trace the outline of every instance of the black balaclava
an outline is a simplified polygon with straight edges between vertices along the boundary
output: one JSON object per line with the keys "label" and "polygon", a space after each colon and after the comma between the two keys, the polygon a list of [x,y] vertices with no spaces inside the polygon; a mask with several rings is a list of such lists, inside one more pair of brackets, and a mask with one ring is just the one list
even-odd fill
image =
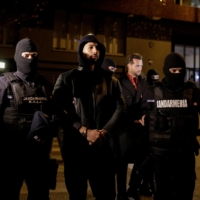
{"label": "black balaclava", "polygon": [[115,68],[117,68],[116,64],[113,60],[109,58],[105,58],[102,64],[101,68],[103,69],[103,73],[104,75],[109,77],[110,75],[110,77],[115,73],[108,68],[110,66],[111,66]]}
{"label": "black balaclava", "polygon": [[95,67],[99,67],[99,69],[101,65],[105,56],[105,46],[100,42],[96,36],[92,34],[89,34],[85,36],[80,39],[78,46],[78,56],[79,66],[79,70],[85,69],[89,69],[91,67],[90,64],[92,63],[88,63],[88,62],[83,56],[83,51],[82,53],[84,45],[89,42],[93,42],[98,44],[98,48],[100,52],[100,56],[96,63],[95,62]]}
{"label": "black balaclava", "polygon": [[22,55],[23,52],[38,52],[37,48],[34,42],[27,38],[24,38],[17,43],[15,52],[14,57],[15,63],[16,61],[17,69],[17,73],[18,71],[20,75],[21,73],[21,76],[25,75],[26,76],[33,76],[36,74],[37,68],[38,56],[31,59],[24,58]]}
{"label": "black balaclava", "polygon": [[[157,71],[153,69],[149,69],[151,70],[148,70],[147,75],[147,81],[149,85],[151,85],[155,82],[159,81],[159,75]],[[157,75],[157,78],[154,78],[154,75]]]}
{"label": "black balaclava", "polygon": [[[164,61],[164,65],[163,70],[165,76],[164,81],[167,87],[172,90],[177,90],[181,88],[183,86],[186,72],[186,67],[184,59],[180,54],[174,52],[167,55]],[[174,74],[169,71],[170,68],[182,68],[182,69],[181,73]]]}

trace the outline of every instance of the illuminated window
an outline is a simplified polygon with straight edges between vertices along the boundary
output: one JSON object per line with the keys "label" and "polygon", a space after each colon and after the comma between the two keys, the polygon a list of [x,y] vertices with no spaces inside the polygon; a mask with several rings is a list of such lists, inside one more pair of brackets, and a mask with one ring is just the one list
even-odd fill
{"label": "illuminated window", "polygon": [[86,14],[72,13],[68,13],[64,11],[56,11],[55,15],[54,24],[53,46],[53,49],[65,50],[70,51],[75,51],[77,50],[78,42],[80,38],[89,33],[93,33],[94,35],[95,27],[95,20],[93,15]]}
{"label": "illuminated window", "polygon": [[183,56],[185,60],[186,64],[186,80],[191,80],[195,81],[198,86],[200,86],[200,63],[200,46],[184,45],[182,45],[176,44],[174,50],[175,48],[175,52],[176,52]]}
{"label": "illuminated window", "polygon": [[7,18],[2,17],[0,21],[0,45],[3,46],[11,46],[15,45],[15,44],[18,39],[18,31],[17,31],[18,29],[17,24],[13,19],[12,17],[5,17]]}
{"label": "illuminated window", "polygon": [[105,45],[107,54],[124,55],[125,43],[125,27],[124,19],[120,16],[116,16],[104,15],[104,17],[100,14],[79,13],[62,11],[56,11],[55,14],[54,24],[53,43],[53,49],[59,50],[72,51],[77,51],[78,43],[81,37],[90,33],[95,34],[104,45]]}
{"label": "illuminated window", "polygon": [[124,22],[123,18],[119,17],[107,16],[105,18],[104,31],[105,39],[104,44],[106,47],[107,53],[112,54],[124,54],[125,43],[124,39],[125,35],[125,31]]}
{"label": "illuminated window", "polygon": [[65,50],[66,48],[66,12],[64,11],[57,11],[55,12],[54,25],[53,42],[53,49],[61,49]]}

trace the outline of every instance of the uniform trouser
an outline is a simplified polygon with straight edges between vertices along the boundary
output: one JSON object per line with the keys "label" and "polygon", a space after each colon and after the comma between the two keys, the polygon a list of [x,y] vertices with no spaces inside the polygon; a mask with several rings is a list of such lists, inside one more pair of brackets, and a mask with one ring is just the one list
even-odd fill
{"label": "uniform trouser", "polygon": [[155,200],[184,200],[182,199],[188,200],[192,200],[193,198],[193,194],[195,186],[195,177],[196,179],[195,170],[195,157],[193,152],[183,152],[181,153],[171,153],[167,155],[153,155],[154,168],[155,178]]}
{"label": "uniform trouser", "polygon": [[133,170],[132,170],[130,179],[129,183],[129,187],[132,188],[137,188],[139,189],[142,182],[144,183],[147,188],[145,189],[151,189],[152,193],[154,193],[154,188],[153,171],[153,166],[152,157],[150,154],[149,156],[145,156],[147,157],[143,159],[143,162],[140,162],[135,164]]}
{"label": "uniform trouser", "polygon": [[49,200],[49,190],[47,182],[48,169],[47,164],[48,166],[48,155],[43,155],[41,152],[39,157],[35,154],[29,154],[27,150],[26,139],[25,135],[21,135],[16,131],[8,132],[2,133],[1,150],[1,159],[0,182],[1,186],[0,193],[4,200],[20,200],[20,194],[21,188],[23,184],[23,181],[25,181],[27,186],[28,191],[28,195],[27,200]]}
{"label": "uniform trouser", "polygon": [[148,140],[148,136],[146,133],[146,129],[140,125],[138,124],[133,124],[133,126],[116,134],[116,135],[113,141],[114,150],[118,153],[116,153],[117,161],[117,189],[119,196],[123,196],[126,195],[127,175],[127,171],[128,163],[134,163],[134,167],[131,174],[131,178],[129,184],[129,185],[133,190],[137,191],[140,182],[138,174],[136,173],[138,168],[139,168],[145,159],[149,156],[150,152],[149,144]]}
{"label": "uniform trouser", "polygon": [[100,146],[94,144],[91,146],[88,145],[85,138],[82,139],[85,141],[81,141],[78,139],[74,142],[70,140],[70,142],[63,142],[62,154],[64,162],[64,169],[65,181],[66,187],[68,191],[70,200],[86,200],[87,196],[87,192],[88,182],[89,182],[93,195],[97,200],[115,200],[115,177],[114,160],[114,156],[108,144]]}
{"label": "uniform trouser", "polygon": [[[129,182],[129,186],[131,191],[136,193],[139,188],[142,180],[143,181],[144,181],[150,185],[152,192],[154,191],[153,182],[153,175],[151,163],[150,164],[146,164],[140,163],[135,162],[132,170]],[[127,173],[128,166],[128,162],[122,161],[117,164],[117,187],[118,195],[121,196],[125,196],[126,194]],[[145,158],[148,159],[148,158],[149,157]],[[146,165],[148,166],[143,166]]]}

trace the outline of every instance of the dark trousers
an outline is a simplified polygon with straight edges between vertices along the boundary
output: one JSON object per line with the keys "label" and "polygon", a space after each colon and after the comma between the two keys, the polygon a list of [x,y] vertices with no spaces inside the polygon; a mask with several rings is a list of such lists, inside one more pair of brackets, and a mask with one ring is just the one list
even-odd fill
{"label": "dark trousers", "polygon": [[132,171],[129,183],[129,186],[132,188],[140,188],[141,184],[145,184],[146,187],[150,187],[149,188],[154,194],[154,184],[153,167],[153,160],[151,155],[147,156],[145,157],[147,158],[143,158],[143,161],[138,163],[136,161],[136,163]]}
{"label": "dark trousers", "polygon": [[64,162],[64,169],[65,181],[66,187],[68,191],[70,200],[86,200],[87,194],[88,182],[89,182],[93,195],[97,200],[115,200],[115,177],[114,160],[114,156],[112,151],[109,145],[107,144],[101,146],[93,144],[94,145],[90,146],[89,145],[85,138],[78,136],[74,142],[69,142],[68,138],[63,143],[62,154]]}
{"label": "dark trousers", "polygon": [[193,194],[195,186],[195,157],[193,152],[183,152],[179,153],[171,153],[167,155],[153,155],[154,168],[155,178],[155,200],[181,200],[185,199],[188,200],[192,200],[193,198]]}
{"label": "dark trousers", "polygon": [[10,132],[8,131],[2,134],[1,149],[1,162],[0,179],[1,187],[0,192],[2,197],[6,200],[19,200],[20,192],[24,180],[27,186],[28,192],[28,200],[49,200],[48,176],[48,155],[43,156],[40,151],[40,155],[33,154],[29,154],[26,143],[26,135],[20,134],[16,131],[12,131]]}
{"label": "dark trousers", "polygon": [[117,190],[118,196],[126,196],[126,191],[127,177],[127,173],[128,163],[126,162],[119,162],[117,165],[116,175],[117,181]]}
{"label": "dark trousers", "polygon": [[123,196],[126,195],[127,175],[127,168],[129,163],[134,163],[134,167],[132,171],[130,180],[129,185],[132,189],[136,191],[139,186],[140,182],[138,174],[138,169],[142,167],[141,166],[150,153],[150,149],[149,145],[148,136],[145,127],[143,127],[139,124],[134,124],[130,127],[129,127],[125,130],[121,130],[117,133],[113,139],[113,146],[114,152],[116,152],[117,167],[116,171],[117,179],[117,191],[119,196]]}
{"label": "dark trousers", "polygon": [[[146,159],[144,158],[144,162],[141,163],[135,162],[134,165],[133,169],[132,169],[130,178],[129,183],[129,187],[132,192],[137,192],[142,182],[145,182],[149,188],[150,190],[151,188],[152,193],[154,193],[154,189],[153,176],[152,162],[146,163],[146,160],[151,158],[147,157],[146,158]],[[121,196],[126,196],[127,187],[126,189],[127,181],[127,176],[128,162],[122,161],[117,164],[117,173],[116,171],[117,177],[117,187],[118,195]]]}
{"label": "dark trousers", "polygon": [[[47,180],[44,174],[47,168],[44,169],[44,164],[40,163],[40,164],[36,163],[38,164],[32,162],[32,166],[31,167],[26,164],[18,159],[17,161],[13,160],[13,162],[8,162],[9,166],[3,168],[1,172],[1,179],[0,181],[2,186],[1,187],[1,194],[4,198],[6,200],[19,200],[20,192],[24,180],[25,180],[28,191],[28,200],[49,200],[49,189],[47,186],[46,180]],[[25,169],[25,167],[29,167],[29,169]]]}

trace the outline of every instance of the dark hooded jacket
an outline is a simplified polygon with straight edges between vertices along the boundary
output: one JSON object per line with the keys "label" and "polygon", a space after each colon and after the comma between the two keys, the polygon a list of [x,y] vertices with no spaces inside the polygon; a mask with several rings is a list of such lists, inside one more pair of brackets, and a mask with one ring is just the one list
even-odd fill
{"label": "dark hooded jacket", "polygon": [[[105,54],[105,48],[94,35],[86,35],[79,41],[78,52],[78,56],[79,66],[75,69],[73,69],[64,73],[60,74],[55,84],[53,92],[53,99],[62,127],[66,133],[73,135],[77,135],[77,137],[84,137],[79,133],[79,129],[82,125],[87,127],[89,129],[104,129],[112,134],[114,129],[118,123],[123,112],[125,112],[125,106],[119,82],[116,80],[111,81],[109,88],[105,83],[101,67]],[[87,61],[83,59],[82,52],[84,45],[88,42],[93,42],[97,43],[100,51],[100,56],[97,62],[96,62],[94,70],[90,70]]]}

